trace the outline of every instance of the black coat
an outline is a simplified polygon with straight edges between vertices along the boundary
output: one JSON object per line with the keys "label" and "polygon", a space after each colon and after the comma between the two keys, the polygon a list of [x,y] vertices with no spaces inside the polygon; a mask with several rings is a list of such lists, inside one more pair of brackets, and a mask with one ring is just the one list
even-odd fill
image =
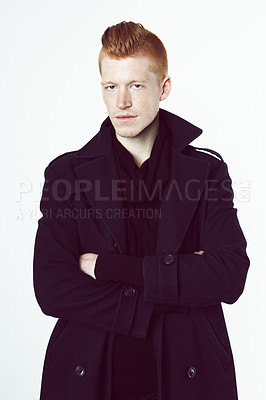
{"label": "black coat", "polygon": [[[118,177],[111,141],[112,127],[108,117],[102,125],[100,132],[79,151],[64,154],[51,162],[45,172],[45,182],[41,204],[42,213],[36,238],[34,262],[34,281],[37,300],[45,314],[59,318],[48,345],[42,381],[41,400],[110,400],[111,386],[111,359],[115,333],[143,338],[148,334],[153,342],[158,370],[158,386],[159,400],[237,400],[237,395],[233,359],[222,310],[221,302],[234,303],[242,293],[249,264],[245,250],[246,243],[233,207],[231,183],[226,165],[217,153],[203,151],[188,144],[202,132],[199,128],[168,112],[160,109],[160,118],[164,119],[171,135],[171,175],[162,200],[156,254],[143,258],[144,289],[117,282],[96,280],[80,271],[78,264],[79,256],[85,252],[102,253],[107,251],[125,253],[125,220],[118,214],[123,204],[115,188]],[[175,304],[175,313],[152,315],[154,304]],[[197,250],[205,250],[202,256],[193,254]]]}

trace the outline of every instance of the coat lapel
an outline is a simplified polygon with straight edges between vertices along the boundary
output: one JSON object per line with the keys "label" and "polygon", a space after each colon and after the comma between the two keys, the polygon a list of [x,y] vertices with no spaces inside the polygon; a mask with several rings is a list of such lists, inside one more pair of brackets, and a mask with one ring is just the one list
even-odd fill
{"label": "coat lapel", "polygon": [[102,216],[101,219],[104,224],[113,237],[121,253],[126,253],[126,220],[122,216],[121,210],[123,209],[122,193],[117,190],[117,183],[119,179],[115,157],[112,148],[112,128],[107,118],[102,125],[100,132],[86,145],[76,154],[76,158],[83,162],[75,168],[75,172],[79,180],[89,187],[85,192],[88,201],[93,208],[100,211]]}
{"label": "coat lapel", "polygon": [[209,169],[209,163],[189,156],[185,155],[183,151],[188,145],[192,141],[202,133],[201,129],[176,115],[161,109],[160,110],[160,117],[166,124],[171,136],[171,160],[170,177],[166,188],[165,188],[161,204],[161,218],[159,222],[158,230],[157,245],[156,249],[157,253],[177,253],[183,239],[186,233],[194,214],[201,195],[204,189],[206,179]]}
{"label": "coat lapel", "polygon": [[209,164],[200,160],[189,157],[172,150],[171,161],[171,171],[170,178],[164,192],[161,207],[161,217],[158,228],[157,247],[157,253],[177,253],[180,246],[190,224],[205,186],[205,182],[209,169]]}

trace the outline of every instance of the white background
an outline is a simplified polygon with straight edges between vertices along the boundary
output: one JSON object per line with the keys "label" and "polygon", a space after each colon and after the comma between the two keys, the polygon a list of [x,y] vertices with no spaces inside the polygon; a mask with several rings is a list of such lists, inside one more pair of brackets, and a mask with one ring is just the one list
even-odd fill
{"label": "white background", "polygon": [[239,395],[239,400],[266,399],[265,378],[266,374],[265,327],[265,175],[264,159],[266,66],[265,57],[265,1],[225,0],[128,1],[42,0],[0,0],[0,45],[1,175],[1,298],[0,305],[1,327],[0,355],[1,369],[0,398],[4,400],[38,400],[42,367],[46,346],[55,320],[42,314],[35,300],[32,283],[32,262],[34,241],[39,215],[39,201],[44,169],[51,159],[62,153],[80,148],[97,132],[101,122],[107,115],[102,101],[97,63],[101,35],[107,26],[126,20],[139,22],[159,36],[168,50],[169,70],[173,83],[172,94],[161,106],[202,128],[205,133],[194,143],[199,146],[212,148],[221,153],[227,163],[234,183],[239,219],[246,236],[251,265],[244,293],[235,304],[224,308],[236,366]]}

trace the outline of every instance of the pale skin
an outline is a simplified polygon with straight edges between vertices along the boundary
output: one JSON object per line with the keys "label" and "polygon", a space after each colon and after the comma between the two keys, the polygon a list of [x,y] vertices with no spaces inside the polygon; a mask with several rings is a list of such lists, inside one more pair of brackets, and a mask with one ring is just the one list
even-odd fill
{"label": "pale skin", "polygon": [[[101,69],[102,82],[101,82],[103,98],[106,105],[109,117],[114,127],[117,138],[120,142],[132,155],[137,166],[140,167],[144,161],[150,157],[151,152],[159,127],[159,121],[158,114],[160,102],[167,98],[171,89],[171,78],[168,76],[161,78],[152,70],[152,61],[149,57],[141,56],[129,57],[116,59],[106,56],[102,58]],[[80,256],[79,263],[79,267],[85,273],[95,279],[95,266],[98,254],[92,253],[86,253]],[[203,250],[193,253],[199,255],[203,255]]]}

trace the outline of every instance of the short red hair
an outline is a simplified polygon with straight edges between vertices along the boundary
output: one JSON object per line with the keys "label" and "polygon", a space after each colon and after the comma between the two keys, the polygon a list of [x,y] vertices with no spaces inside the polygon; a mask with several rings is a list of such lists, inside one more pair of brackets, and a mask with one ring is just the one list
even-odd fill
{"label": "short red hair", "polygon": [[151,58],[152,62],[152,70],[162,79],[166,77],[168,72],[168,63],[166,50],[160,39],[154,34],[143,27],[140,23],[128,22],[124,21],[120,23],[107,28],[102,37],[102,47],[99,56],[99,69],[101,74],[101,62],[103,57],[106,56],[117,59],[122,58],[138,56],[147,56]]}

